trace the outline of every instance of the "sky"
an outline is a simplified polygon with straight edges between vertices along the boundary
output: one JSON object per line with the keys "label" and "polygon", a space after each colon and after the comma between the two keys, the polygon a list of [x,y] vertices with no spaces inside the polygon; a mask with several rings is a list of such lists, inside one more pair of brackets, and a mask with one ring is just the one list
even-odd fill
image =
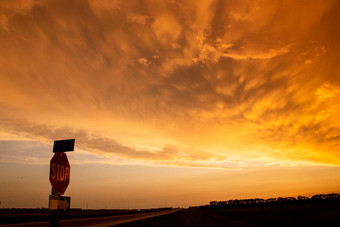
{"label": "sky", "polygon": [[224,200],[240,198],[291,196],[340,192],[340,63],[340,2],[335,0],[256,0],[199,0],[174,1],[170,0],[131,1],[107,0],[1,0],[0,5],[0,171],[0,207],[47,207],[50,190],[49,167],[54,140],[75,138],[75,151],[67,153],[71,167],[71,182],[65,194],[72,197],[71,207],[86,208],[144,208],[169,206],[180,207],[208,204],[212,200]]}

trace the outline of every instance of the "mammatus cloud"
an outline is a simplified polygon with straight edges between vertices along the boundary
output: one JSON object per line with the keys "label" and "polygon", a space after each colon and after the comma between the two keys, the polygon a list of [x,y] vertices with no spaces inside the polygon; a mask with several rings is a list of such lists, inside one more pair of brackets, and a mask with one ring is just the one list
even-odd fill
{"label": "mammatus cloud", "polygon": [[0,22],[0,84],[1,130],[38,140],[45,141],[68,136],[77,138],[82,149],[102,154],[115,154],[125,158],[168,165],[235,167],[231,160],[241,160],[244,164],[253,162],[296,163],[339,165],[339,145],[340,126],[336,117],[339,113],[339,50],[337,17],[339,8],[338,1],[314,1],[308,4],[294,1],[248,1],[244,2],[226,1],[168,1],[154,2],[132,1],[5,1],[1,5]]}

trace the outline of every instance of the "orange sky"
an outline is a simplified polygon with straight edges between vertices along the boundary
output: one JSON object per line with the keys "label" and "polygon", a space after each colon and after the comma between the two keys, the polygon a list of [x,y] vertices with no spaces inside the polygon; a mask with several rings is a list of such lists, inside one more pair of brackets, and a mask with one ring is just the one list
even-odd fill
{"label": "orange sky", "polygon": [[[46,191],[46,196],[37,191],[31,195],[42,196],[35,206],[44,206],[49,192],[48,169],[53,140],[76,138],[76,151],[68,155],[72,167],[79,172],[71,173],[71,184],[67,192],[75,196],[75,205],[84,207],[84,198],[91,198],[96,207],[141,207],[203,204],[215,199],[230,199],[237,197],[294,195],[306,193],[339,192],[340,142],[340,124],[338,118],[340,111],[340,17],[340,2],[335,0],[291,1],[245,1],[124,1],[94,0],[84,1],[0,0],[0,162],[2,173],[12,172],[20,180],[24,168],[30,169],[34,181]],[[13,188],[29,187],[21,181],[15,181],[6,174],[1,174],[0,182],[7,184],[0,192],[0,200],[17,207],[30,206],[31,200],[16,199],[21,192]],[[96,181],[96,175],[108,175],[91,186],[82,181],[82,172]],[[75,189],[88,186],[94,194],[105,192],[94,198]],[[42,180],[36,172],[42,167],[46,172]],[[268,176],[268,171],[277,174],[277,178]],[[296,173],[304,180],[295,182]],[[105,205],[106,198],[116,201]],[[121,187],[116,187],[117,182],[124,182]],[[181,192],[172,192],[180,186]],[[126,205],[127,198],[134,198]],[[96,173],[90,174],[88,168]],[[294,185],[289,188],[282,185]]]}

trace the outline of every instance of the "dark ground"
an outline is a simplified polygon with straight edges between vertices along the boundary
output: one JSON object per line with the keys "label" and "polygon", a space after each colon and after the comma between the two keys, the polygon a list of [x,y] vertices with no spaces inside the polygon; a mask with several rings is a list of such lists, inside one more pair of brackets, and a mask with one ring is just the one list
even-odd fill
{"label": "dark ground", "polygon": [[[208,206],[200,208],[194,208],[184,209],[177,212],[152,218],[142,220],[119,225],[121,227],[133,227],[138,226],[147,227],[154,227],[158,226],[167,227],[173,226],[180,227],[200,227],[211,226],[215,227],[226,226],[323,226],[340,226],[340,200],[333,201],[312,201],[304,203],[285,204],[273,205],[267,205],[256,207],[224,208],[213,208]],[[49,214],[47,209],[0,209],[0,224],[41,221],[48,220]],[[60,218],[64,219],[98,217],[158,211],[163,209],[140,210],[70,210],[72,211]]]}
{"label": "dark ground", "polygon": [[241,208],[212,209],[200,208],[191,208],[170,214],[120,225],[120,227],[134,227],[138,226],[145,227],[167,226],[186,227],[196,226],[200,227],[211,226],[217,227],[222,226],[340,226],[340,201],[329,201],[327,202],[296,204],[269,206]]}
{"label": "dark ground", "polygon": [[[0,209],[0,225],[8,224],[23,223],[45,221],[49,221],[50,214],[48,209]],[[93,210],[71,209],[69,213],[60,214],[60,220],[71,219],[88,218],[103,217],[121,215],[133,214],[154,212],[171,209],[169,208],[157,208],[155,209],[145,209],[139,210],[119,209],[115,210],[111,209]]]}

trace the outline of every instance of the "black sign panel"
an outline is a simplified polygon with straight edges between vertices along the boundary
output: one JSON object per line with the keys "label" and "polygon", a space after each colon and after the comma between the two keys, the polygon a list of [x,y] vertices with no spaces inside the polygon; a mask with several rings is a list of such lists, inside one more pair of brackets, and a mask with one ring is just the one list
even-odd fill
{"label": "black sign panel", "polygon": [[75,139],[70,139],[68,140],[60,140],[54,141],[53,152],[53,153],[58,152],[74,151],[74,149]]}

